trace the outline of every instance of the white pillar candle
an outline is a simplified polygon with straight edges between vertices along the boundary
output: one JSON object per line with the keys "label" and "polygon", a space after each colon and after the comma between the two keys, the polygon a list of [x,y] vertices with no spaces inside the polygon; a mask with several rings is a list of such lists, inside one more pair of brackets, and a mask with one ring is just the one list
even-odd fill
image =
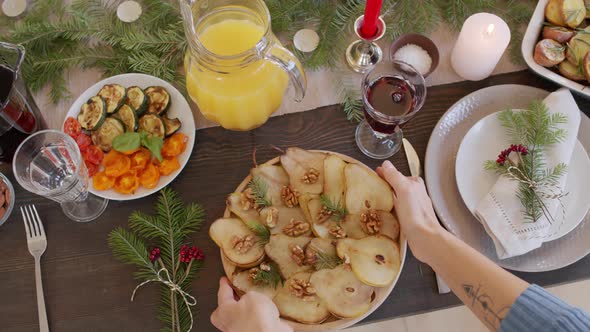
{"label": "white pillar candle", "polygon": [[499,17],[495,15],[487,13],[478,13],[471,16],[467,19],[462,27],[460,34],[451,55],[451,63],[456,73],[460,76],[467,80],[478,81],[490,76],[510,42],[511,35],[508,25]]}

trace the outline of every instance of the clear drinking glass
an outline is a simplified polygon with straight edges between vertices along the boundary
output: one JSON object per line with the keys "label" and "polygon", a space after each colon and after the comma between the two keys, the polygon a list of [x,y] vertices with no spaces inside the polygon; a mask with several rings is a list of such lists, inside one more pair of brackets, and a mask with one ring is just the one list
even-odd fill
{"label": "clear drinking glass", "polygon": [[361,84],[365,119],[358,126],[356,130],[356,141],[359,148],[365,155],[375,159],[385,159],[390,157],[398,151],[402,143],[403,134],[401,127],[411,119],[422,107],[426,98],[426,85],[423,76],[412,66],[404,62],[392,60],[384,60],[375,66],[364,78]]}
{"label": "clear drinking glass", "polygon": [[23,141],[15,153],[13,161],[13,171],[18,183],[28,191],[50,199],[61,204],[62,209],[65,215],[72,220],[79,222],[89,222],[99,217],[106,209],[108,200],[88,193],[89,176],[78,147],[74,140],[65,133],[55,130],[43,130],[32,135]]}

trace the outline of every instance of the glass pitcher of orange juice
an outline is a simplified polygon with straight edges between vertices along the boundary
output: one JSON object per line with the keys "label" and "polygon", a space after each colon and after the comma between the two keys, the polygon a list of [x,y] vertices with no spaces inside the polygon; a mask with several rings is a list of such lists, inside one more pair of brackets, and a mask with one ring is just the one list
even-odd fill
{"label": "glass pitcher of orange juice", "polygon": [[295,56],[281,45],[270,29],[270,14],[263,0],[180,0],[181,9],[188,43],[188,48],[185,58],[186,82],[189,95],[206,118],[215,122],[227,129],[236,130],[249,130],[263,125],[280,106],[290,81],[294,88],[296,102],[304,98],[307,83],[303,68]]}

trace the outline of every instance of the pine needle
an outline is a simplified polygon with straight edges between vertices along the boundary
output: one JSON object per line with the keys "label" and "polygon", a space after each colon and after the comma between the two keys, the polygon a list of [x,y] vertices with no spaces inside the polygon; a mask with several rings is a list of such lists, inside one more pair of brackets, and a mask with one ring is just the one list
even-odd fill
{"label": "pine needle", "polygon": [[268,188],[267,184],[258,176],[254,176],[251,181],[248,185],[248,188],[252,190],[254,197],[256,205],[260,208],[267,207],[272,205],[272,201],[267,198],[267,194]]}
{"label": "pine needle", "polygon": [[316,256],[317,260],[314,266],[316,270],[327,269],[332,269],[342,264],[343,260],[336,255],[330,255],[325,253],[321,251],[317,251]]}
{"label": "pine needle", "polygon": [[349,212],[343,206],[341,201],[335,202],[331,201],[326,195],[322,194],[320,197],[320,199],[322,206],[326,207],[332,214],[331,219],[338,221],[343,220]]}
{"label": "pine needle", "polygon": [[271,233],[269,228],[262,224],[258,222],[254,221],[248,221],[247,223],[246,221],[246,226],[256,235],[258,239],[257,242],[259,245],[263,246],[270,241],[270,239]]}
{"label": "pine needle", "polygon": [[279,284],[283,284],[284,280],[281,275],[277,266],[274,262],[270,262],[266,264],[270,267],[270,271],[266,271],[259,267],[257,272],[253,279],[254,282],[269,286],[276,290]]}

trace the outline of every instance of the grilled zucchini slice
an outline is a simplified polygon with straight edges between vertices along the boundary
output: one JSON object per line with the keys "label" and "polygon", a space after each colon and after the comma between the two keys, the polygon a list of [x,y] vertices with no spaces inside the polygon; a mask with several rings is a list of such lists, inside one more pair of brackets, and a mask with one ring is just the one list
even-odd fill
{"label": "grilled zucchini slice", "polygon": [[116,113],[123,104],[126,99],[126,89],[122,86],[118,84],[110,84],[102,87],[98,94],[98,96],[102,97],[106,102],[107,106],[107,113],[112,114]]}
{"label": "grilled zucchini slice", "polygon": [[124,104],[114,116],[116,118],[122,122],[125,126],[127,132],[135,132],[138,127],[138,118],[134,110],[128,105]]}
{"label": "grilled zucchini slice", "polygon": [[106,103],[104,99],[98,96],[94,96],[88,100],[85,104],[83,104],[79,113],[77,119],[83,129],[91,131],[98,129],[103,123],[106,117]]}
{"label": "grilled zucchini slice", "polygon": [[143,115],[147,109],[149,104],[148,98],[142,89],[136,86],[128,87],[126,93],[127,94],[126,99],[126,104],[130,106],[135,112],[139,116]]}
{"label": "grilled zucchini slice", "polygon": [[166,134],[165,132],[166,137],[167,137],[175,133],[180,129],[182,124],[180,120],[177,118],[171,119],[163,115],[162,119],[165,125],[166,129]]}
{"label": "grilled zucchini slice", "polygon": [[123,123],[119,120],[115,118],[111,117],[107,117],[102,125],[99,129],[92,132],[92,138],[93,144],[98,146],[102,151],[107,152],[112,149],[112,143],[115,137],[119,136],[125,132],[125,128]]}
{"label": "grilled zucchini slice", "polygon": [[155,114],[146,114],[139,119],[139,127],[138,131],[146,132],[149,136],[154,137],[159,137],[164,138],[166,131],[166,127],[164,122],[161,117]]}
{"label": "grilled zucchini slice", "polygon": [[169,93],[163,87],[159,86],[153,86],[146,88],[145,92],[148,98],[149,103],[147,111],[150,114],[154,114],[162,116],[166,113],[169,108],[171,103],[171,99]]}

